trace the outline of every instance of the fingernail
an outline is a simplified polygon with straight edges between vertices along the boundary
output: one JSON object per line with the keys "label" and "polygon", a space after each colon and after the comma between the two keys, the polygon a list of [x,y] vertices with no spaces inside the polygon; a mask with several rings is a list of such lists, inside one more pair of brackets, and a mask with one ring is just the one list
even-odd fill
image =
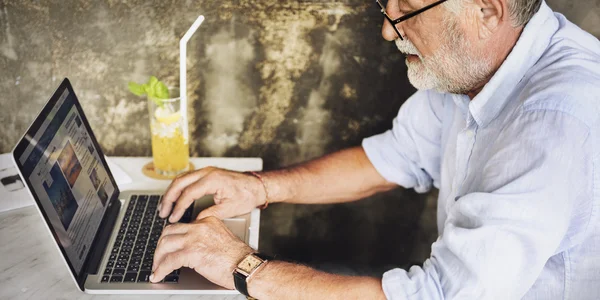
{"label": "fingernail", "polygon": [[176,214],[172,214],[169,219],[170,224],[171,223],[175,223],[175,221],[179,216]]}
{"label": "fingernail", "polygon": [[152,273],[149,278],[151,280],[149,281],[154,281],[154,274]]}
{"label": "fingernail", "polygon": [[158,204],[160,205],[157,206],[157,211],[159,211],[159,213],[162,209],[162,202]]}

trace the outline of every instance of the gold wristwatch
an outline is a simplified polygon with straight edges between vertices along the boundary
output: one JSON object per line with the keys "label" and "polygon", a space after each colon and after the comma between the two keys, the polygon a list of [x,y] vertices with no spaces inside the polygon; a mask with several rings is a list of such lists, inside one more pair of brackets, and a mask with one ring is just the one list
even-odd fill
{"label": "gold wristwatch", "polygon": [[235,287],[239,292],[248,297],[250,297],[248,291],[247,282],[251,277],[258,270],[267,263],[271,259],[268,256],[260,253],[251,253],[244,257],[238,264],[235,269],[233,273]]}

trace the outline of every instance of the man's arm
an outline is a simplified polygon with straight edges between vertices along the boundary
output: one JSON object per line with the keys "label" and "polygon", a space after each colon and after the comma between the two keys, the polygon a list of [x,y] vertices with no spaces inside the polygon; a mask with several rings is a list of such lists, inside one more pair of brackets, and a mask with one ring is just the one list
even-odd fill
{"label": "man's arm", "polygon": [[305,266],[278,261],[270,261],[251,278],[248,283],[248,291],[251,296],[258,299],[329,299],[333,300],[338,299],[385,299],[381,284],[381,279],[369,277],[348,276],[336,275],[315,270]]}
{"label": "man's arm", "polygon": [[347,150],[343,150],[303,164],[287,169],[262,173],[264,184],[256,177],[252,175],[210,167],[187,173],[176,178],[167,190],[161,202],[159,210],[161,218],[165,218],[171,214],[169,221],[173,223],[178,221],[187,207],[195,200],[207,195],[214,195],[215,205],[206,209],[199,214],[198,218],[213,216],[222,219],[244,214],[265,203],[268,195],[268,202],[313,203],[333,203],[346,202],[359,199],[381,191],[390,190],[398,185],[386,181],[377,171],[367,157],[362,147],[356,147]]}
{"label": "man's arm", "polygon": [[367,197],[376,193],[392,189],[398,185],[387,181],[380,175],[369,160],[361,146],[344,150],[286,169],[262,173],[271,202],[279,202],[309,204],[337,203],[353,201]]}

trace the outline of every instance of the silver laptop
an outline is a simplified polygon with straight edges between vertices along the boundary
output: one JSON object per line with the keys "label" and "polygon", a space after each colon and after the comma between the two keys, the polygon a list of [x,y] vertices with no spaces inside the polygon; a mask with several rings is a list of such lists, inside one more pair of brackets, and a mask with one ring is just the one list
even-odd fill
{"label": "silver laptop", "polygon": [[[149,282],[154,251],[162,230],[169,223],[158,217],[156,208],[164,191],[133,191],[121,192],[117,186],[68,78],[64,80],[13,150],[13,159],[47,226],[75,282],[80,290],[90,293],[104,293],[127,294],[137,293],[186,294],[235,294],[239,292],[224,289],[210,282],[190,269],[184,268],[172,272],[163,282],[154,284]],[[256,248],[258,240],[249,242],[249,229],[255,225],[259,216],[253,213],[224,221],[234,234]],[[186,212],[181,222],[189,222],[204,208],[212,204],[210,196],[196,201]]]}

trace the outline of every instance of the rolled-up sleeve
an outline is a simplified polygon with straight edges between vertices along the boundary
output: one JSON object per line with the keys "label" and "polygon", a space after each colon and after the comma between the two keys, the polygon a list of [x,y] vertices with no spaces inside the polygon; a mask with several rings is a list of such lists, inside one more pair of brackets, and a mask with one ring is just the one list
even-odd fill
{"label": "rolled-up sleeve", "polygon": [[384,273],[382,283],[387,299],[520,299],[532,287],[545,265],[551,257],[571,247],[585,234],[592,210],[593,176],[591,152],[588,144],[589,128],[574,118],[559,111],[526,111],[498,136],[497,141],[490,145],[491,157],[481,169],[481,192],[474,192],[463,195],[448,210],[443,233],[432,246],[431,256],[421,267],[413,266],[409,271],[394,269]]}
{"label": "rolled-up sleeve", "polygon": [[440,154],[443,102],[442,96],[432,91],[418,91],[403,104],[397,116],[394,120],[392,129],[381,134],[370,137],[363,140],[362,146],[367,156],[376,169],[387,181],[395,183],[406,188],[413,188],[418,192],[427,192],[433,185],[438,186],[440,174]]}

